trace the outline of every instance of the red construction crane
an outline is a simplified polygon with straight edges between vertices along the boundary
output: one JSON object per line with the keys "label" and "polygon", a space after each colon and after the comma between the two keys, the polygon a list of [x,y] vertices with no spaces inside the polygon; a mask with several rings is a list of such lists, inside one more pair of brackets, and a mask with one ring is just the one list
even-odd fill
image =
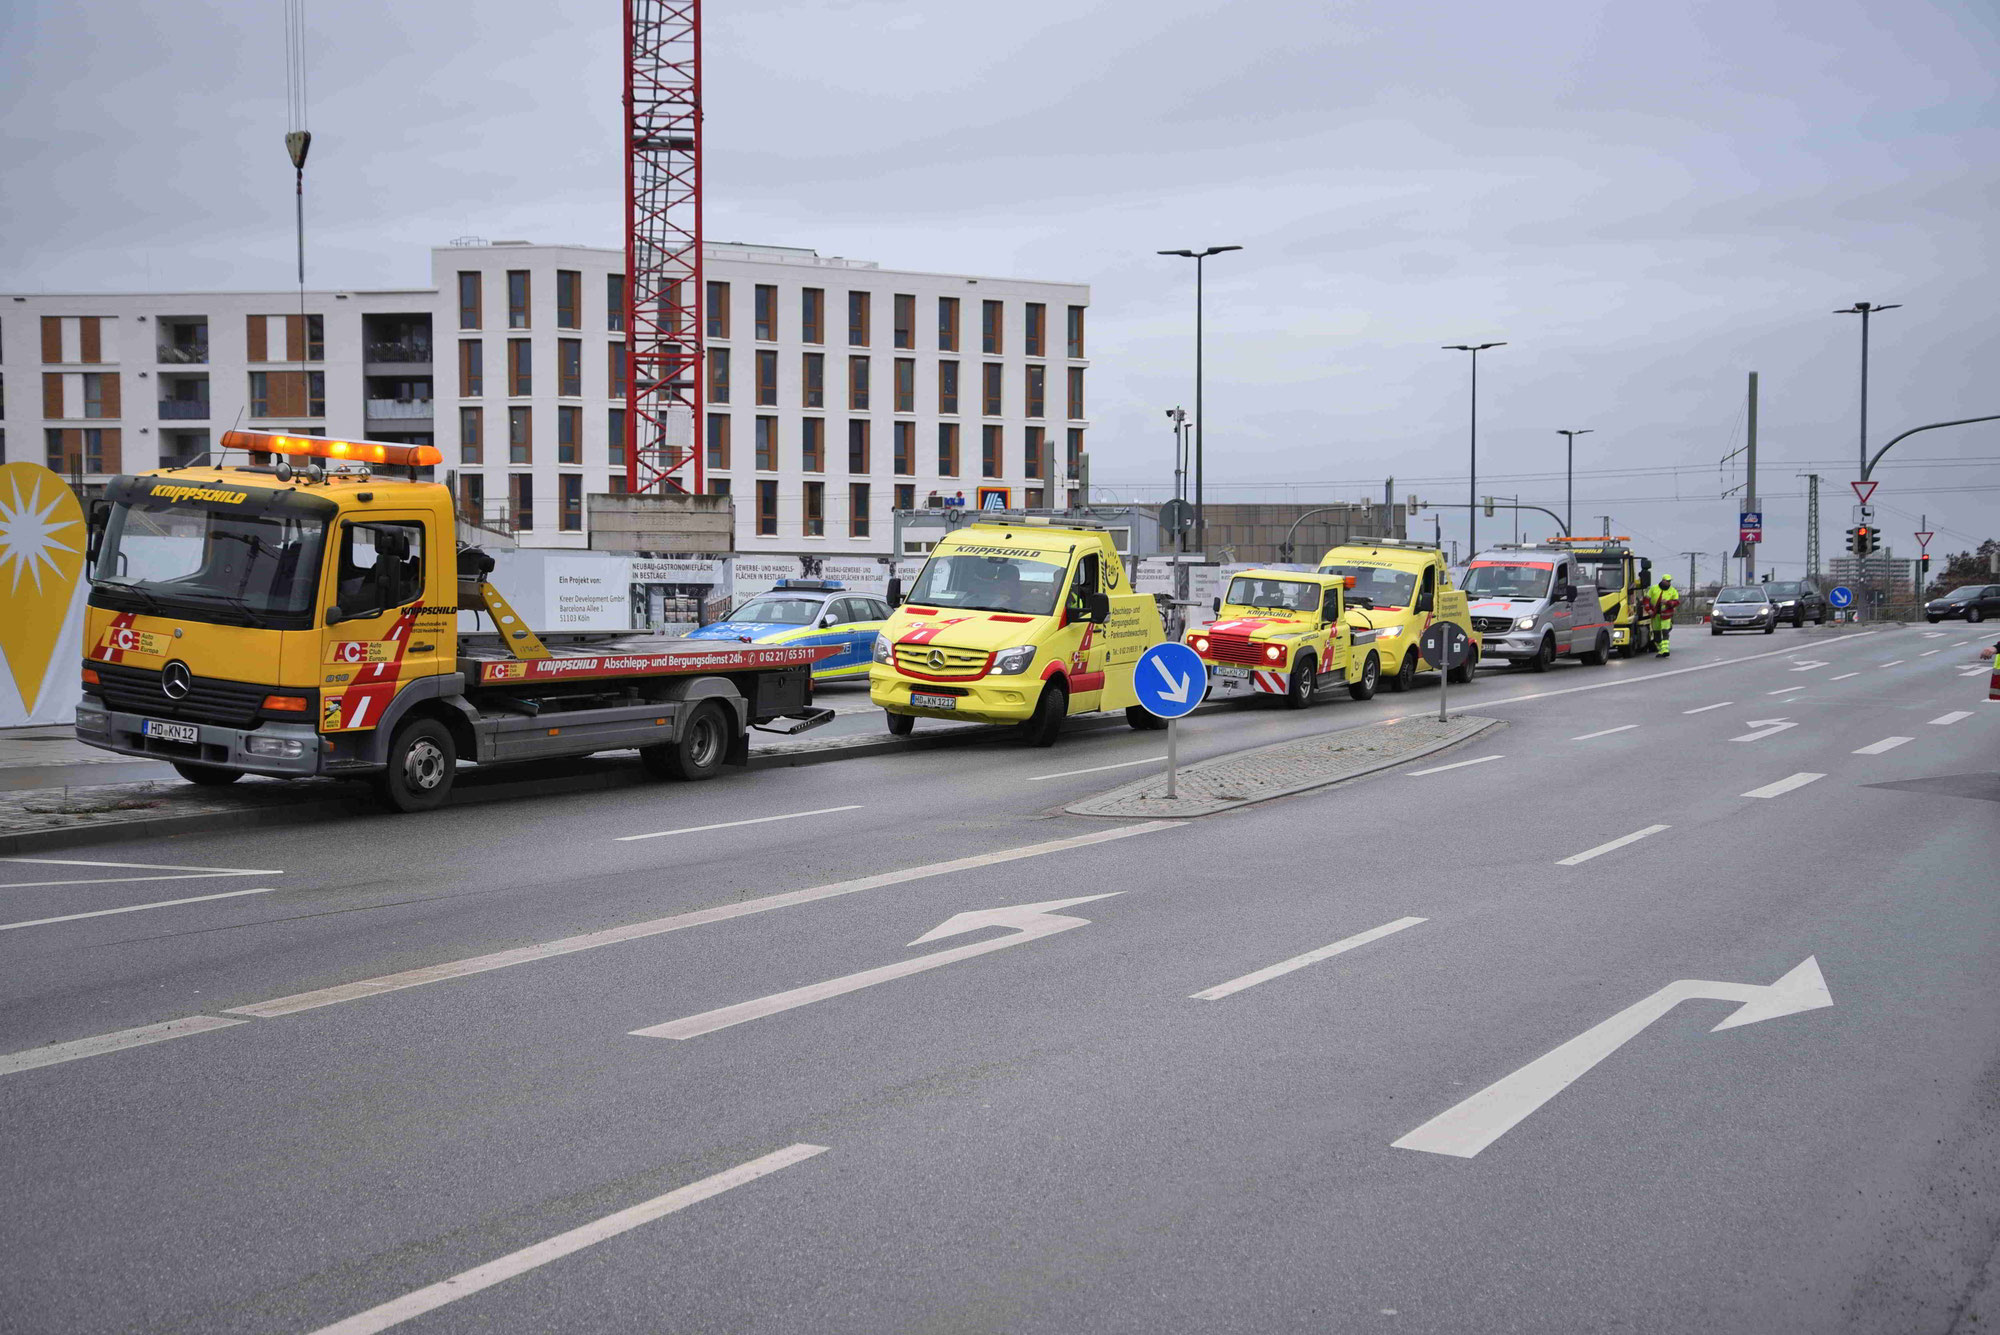
{"label": "red construction crane", "polygon": [[705,484],[700,436],[703,378],[700,39],[699,0],[624,0],[626,151],[626,383],[625,458],[628,491],[702,493]]}

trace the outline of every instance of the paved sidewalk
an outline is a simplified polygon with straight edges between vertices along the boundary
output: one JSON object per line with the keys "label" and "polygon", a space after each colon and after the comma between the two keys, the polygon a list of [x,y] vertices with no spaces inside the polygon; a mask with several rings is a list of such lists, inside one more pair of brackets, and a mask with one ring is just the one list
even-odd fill
{"label": "paved sidewalk", "polygon": [[1176,798],[1167,798],[1164,771],[1066,807],[1070,814],[1121,818],[1182,817],[1210,814],[1355,778],[1442,750],[1499,725],[1499,720],[1460,715],[1441,723],[1433,716],[1410,717],[1327,733],[1185,765],[1178,770]]}

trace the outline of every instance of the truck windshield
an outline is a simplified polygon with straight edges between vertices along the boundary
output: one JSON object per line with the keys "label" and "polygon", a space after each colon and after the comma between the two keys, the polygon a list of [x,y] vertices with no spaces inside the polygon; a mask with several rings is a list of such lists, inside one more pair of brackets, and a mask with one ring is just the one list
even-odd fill
{"label": "truck windshield", "polygon": [[1473,597],[1540,600],[1546,597],[1552,570],[1546,565],[1490,564],[1474,564],[1469,570],[1463,587],[1468,596]]}
{"label": "truck windshield", "polygon": [[1054,614],[1066,567],[1054,563],[1010,555],[990,555],[961,552],[932,557],[925,566],[907,601],[922,605],[1036,615]]}
{"label": "truck windshield", "polygon": [[1318,573],[1355,577],[1356,583],[1348,595],[1349,604],[1360,598],[1369,598],[1376,609],[1401,610],[1409,606],[1414,596],[1418,577],[1415,572],[1361,564],[1327,564],[1319,567]]}
{"label": "truck windshield", "polygon": [[1321,585],[1297,581],[1239,577],[1232,580],[1224,601],[1229,605],[1312,613],[1318,611],[1321,604]]}
{"label": "truck windshield", "polygon": [[1622,560],[1601,562],[1586,561],[1579,562],[1581,577],[1595,586],[1601,595],[1609,596],[1620,593],[1625,586],[1624,564]]}
{"label": "truck windshield", "polygon": [[138,501],[115,503],[108,518],[92,578],[95,589],[116,605],[142,611],[169,606],[222,620],[288,628],[310,626],[326,530],[324,518],[286,513],[248,513],[180,501],[151,505]]}
{"label": "truck windshield", "polygon": [[816,621],[824,604],[819,600],[795,596],[761,595],[751,599],[733,612],[728,619],[733,621],[793,625],[807,625]]}

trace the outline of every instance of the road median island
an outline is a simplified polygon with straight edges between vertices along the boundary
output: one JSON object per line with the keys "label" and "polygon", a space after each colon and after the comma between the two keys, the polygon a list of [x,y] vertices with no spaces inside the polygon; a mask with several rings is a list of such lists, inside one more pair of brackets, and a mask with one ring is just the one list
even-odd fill
{"label": "road median island", "polygon": [[1461,715],[1442,722],[1430,716],[1406,717],[1297,739],[1183,765],[1177,774],[1177,797],[1168,800],[1164,771],[1065,807],[1069,814],[1124,819],[1140,816],[1190,817],[1217,813],[1358,778],[1428,756],[1500,726],[1500,720]]}

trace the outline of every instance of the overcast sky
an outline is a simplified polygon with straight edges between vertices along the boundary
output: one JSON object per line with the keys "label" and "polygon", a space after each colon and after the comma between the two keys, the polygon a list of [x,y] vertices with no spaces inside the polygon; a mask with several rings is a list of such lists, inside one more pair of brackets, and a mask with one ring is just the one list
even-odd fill
{"label": "overcast sky", "polygon": [[[1994,219],[2000,195],[2000,7],[1990,2],[1869,4],[1829,1],[1268,4],[1265,0],[1019,0],[1007,5],[709,0],[704,12],[709,238],[797,245],[899,267],[1091,283],[1091,449],[1100,495],[1160,499],[1171,481],[1167,406],[1193,403],[1192,264],[1152,252],[1230,242],[1246,249],[1209,261],[1207,398],[1209,498],[1344,500],[1371,494],[1466,499],[1467,358],[1439,344],[1506,340],[1481,358],[1480,489],[1562,508],[1562,427],[1579,427],[1578,528],[1603,512],[1657,554],[1733,547],[1736,508],[1720,458],[1741,444],[1745,373],[1761,372],[1765,561],[1796,578],[1804,559],[1804,469],[1822,472],[1824,554],[1841,547],[1857,456],[1858,320],[1830,313],[1857,300],[1905,303],[1875,323],[1870,432],[1876,441],[1925,422],[2000,412]],[[280,4],[13,1],[0,7],[0,290],[66,291],[285,287],[293,280]],[[309,282],[329,288],[426,284],[428,247],[461,235],[620,244],[619,4],[310,0]],[[2000,422],[1913,437],[1883,464],[1883,525],[1900,553],[1923,512],[1952,551],[2000,533]]]}

